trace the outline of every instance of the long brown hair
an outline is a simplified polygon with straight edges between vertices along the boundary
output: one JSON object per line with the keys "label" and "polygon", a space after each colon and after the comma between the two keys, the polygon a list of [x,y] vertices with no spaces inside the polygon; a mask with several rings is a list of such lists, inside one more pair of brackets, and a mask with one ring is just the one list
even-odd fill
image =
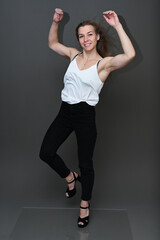
{"label": "long brown hair", "polygon": [[97,42],[97,51],[101,57],[105,57],[110,55],[108,48],[108,43],[107,38],[102,27],[95,22],[91,20],[86,20],[82,22],[76,27],[76,35],[78,42],[79,40],[78,31],[80,27],[82,27],[88,25],[92,25],[94,27],[95,33],[100,35],[100,39]]}

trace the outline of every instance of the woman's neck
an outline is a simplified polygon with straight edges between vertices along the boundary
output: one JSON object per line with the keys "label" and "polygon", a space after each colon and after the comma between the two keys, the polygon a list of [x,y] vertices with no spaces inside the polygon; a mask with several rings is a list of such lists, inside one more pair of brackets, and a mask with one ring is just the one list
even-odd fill
{"label": "woman's neck", "polygon": [[95,59],[99,59],[100,57],[100,56],[96,50],[94,51],[89,52],[83,51],[82,50],[82,55],[81,55],[84,61],[92,60]]}

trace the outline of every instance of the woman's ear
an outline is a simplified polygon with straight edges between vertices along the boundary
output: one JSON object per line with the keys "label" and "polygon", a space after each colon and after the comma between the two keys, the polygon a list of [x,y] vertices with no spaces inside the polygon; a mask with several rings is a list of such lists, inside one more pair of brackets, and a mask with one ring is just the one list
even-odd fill
{"label": "woman's ear", "polygon": [[100,34],[97,34],[97,41],[100,40]]}

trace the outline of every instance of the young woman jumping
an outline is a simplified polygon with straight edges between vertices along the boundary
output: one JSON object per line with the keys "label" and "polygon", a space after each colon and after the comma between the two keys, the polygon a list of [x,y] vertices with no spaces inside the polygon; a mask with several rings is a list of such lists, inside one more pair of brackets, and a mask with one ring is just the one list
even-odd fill
{"label": "young woman jumping", "polygon": [[[123,51],[123,53],[113,56],[108,56],[107,43],[105,36],[100,26],[96,23],[92,21],[85,21],[80,23],[76,29],[76,35],[82,50],[81,52],[75,48],[65,46],[58,41],[58,28],[63,16],[63,10],[56,8],[53,18],[53,22],[49,34],[49,47],[57,53],[69,59],[70,63],[64,77],[64,87],[61,94],[62,103],[58,114],[48,130],[43,140],[40,152],[40,158],[44,161],[62,177],[67,181],[68,186],[66,192],[66,197],[70,198],[74,196],[76,192],[76,181],[79,180],[82,187],[82,191],[80,207],[80,215],[78,219],[78,226],[83,227],[87,226],[89,222],[89,210],[94,180],[93,154],[96,140],[97,133],[95,119],[95,106],[99,100],[99,95],[104,83],[111,72],[127,65],[135,56],[135,51],[131,42],[124,30],[115,11],[107,11],[103,12],[103,16],[107,23],[115,29],[119,37]],[[60,146],[74,130],[77,139],[78,151],[78,156],[80,175],[68,168],[62,159],[57,153],[57,151]]]}

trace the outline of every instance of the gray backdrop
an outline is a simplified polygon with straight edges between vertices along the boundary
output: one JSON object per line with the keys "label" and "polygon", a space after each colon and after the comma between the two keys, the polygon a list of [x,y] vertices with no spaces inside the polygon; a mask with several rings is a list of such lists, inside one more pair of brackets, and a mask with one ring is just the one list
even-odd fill
{"label": "gray backdrop", "polygon": [[[65,16],[60,28],[60,40],[68,46],[79,47],[74,34],[75,28],[80,21],[86,19],[95,19],[99,22],[103,22],[102,12],[106,10],[115,10],[120,18],[135,47],[137,55],[133,62],[126,67],[113,73],[110,80],[105,85],[100,96],[100,103],[96,106],[98,135],[94,158],[96,177],[93,195],[93,206],[101,207],[116,206],[114,207],[136,204],[158,203],[159,197],[159,77],[158,4],[156,0],[129,1],[125,0],[92,1],[58,0],[53,1],[49,0],[44,1],[40,0],[0,0],[0,25],[1,33],[0,56],[1,60],[0,85],[1,122],[0,127],[1,164],[0,169],[0,197],[2,202],[21,202],[25,205],[63,207],[69,205],[64,196],[66,184],[44,163],[39,158],[39,149],[45,132],[58,112],[61,103],[60,94],[63,87],[63,76],[68,65],[68,60],[56,54],[48,48],[48,33],[50,28],[55,6],[64,9]],[[76,138],[73,133],[62,146],[59,152],[71,169],[78,170]],[[118,39],[114,30],[106,24],[106,28],[112,42],[111,49],[114,54],[121,51]],[[72,204],[79,205],[80,191]]]}

